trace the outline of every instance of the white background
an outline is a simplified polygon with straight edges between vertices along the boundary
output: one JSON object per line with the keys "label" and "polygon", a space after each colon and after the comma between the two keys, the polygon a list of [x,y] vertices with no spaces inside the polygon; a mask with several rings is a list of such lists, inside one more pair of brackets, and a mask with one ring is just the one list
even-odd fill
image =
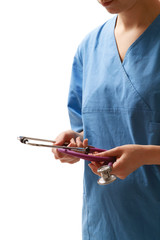
{"label": "white background", "polygon": [[64,239],[77,240],[81,240],[81,219],[82,197],[83,167],[83,160],[74,165],[62,164],[57,160],[54,159],[50,149],[46,149],[28,146],[24,145],[17,141],[17,136],[21,135],[40,138],[53,139],[61,132],[70,128],[69,120],[67,112],[67,100],[72,62],[77,47],[87,33],[103,23],[111,17],[103,7],[95,0],[69,0],[65,1],[47,0],[1,0],[0,3],[0,239],[3,240],[49,240],[53,239],[60,240]]}

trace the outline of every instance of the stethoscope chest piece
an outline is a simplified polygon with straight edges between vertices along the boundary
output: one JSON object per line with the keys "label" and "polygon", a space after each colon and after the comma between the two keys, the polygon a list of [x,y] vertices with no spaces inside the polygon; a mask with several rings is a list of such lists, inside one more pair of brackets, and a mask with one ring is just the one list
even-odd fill
{"label": "stethoscope chest piece", "polygon": [[97,171],[97,172],[101,174],[101,178],[97,181],[99,185],[106,185],[111,183],[116,180],[116,176],[111,174],[110,173],[112,169],[111,164],[107,164],[109,165],[104,165],[100,167]]}

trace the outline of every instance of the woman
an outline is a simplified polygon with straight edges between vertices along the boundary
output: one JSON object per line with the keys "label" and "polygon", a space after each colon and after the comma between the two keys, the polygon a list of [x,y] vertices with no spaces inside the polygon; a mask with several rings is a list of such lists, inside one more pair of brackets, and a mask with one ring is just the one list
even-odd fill
{"label": "woman", "polygon": [[[83,41],[78,48],[73,64],[68,106],[72,129],[61,134],[57,138],[56,145],[61,145],[66,141],[70,141],[70,146],[85,146],[89,145],[110,150],[96,155],[103,156],[116,156],[116,162],[114,163],[112,173],[119,177],[116,181],[106,186],[99,186],[97,183],[97,170],[100,164],[90,163],[89,165],[85,160],[84,183],[83,224],[83,240],[160,240],[160,138],[160,110],[159,106],[160,102],[160,2],[156,0],[99,0],[100,4],[104,6],[109,13],[118,14],[98,28],[91,32]],[[79,159],[60,153],[56,150],[53,150],[56,159],[60,159],[61,162],[76,163]]]}

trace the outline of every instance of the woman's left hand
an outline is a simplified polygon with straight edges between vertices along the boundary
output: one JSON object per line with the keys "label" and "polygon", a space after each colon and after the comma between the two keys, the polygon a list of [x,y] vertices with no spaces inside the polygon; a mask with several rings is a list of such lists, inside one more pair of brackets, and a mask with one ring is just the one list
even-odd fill
{"label": "woman's left hand", "polygon": [[[112,174],[116,175],[117,177],[121,179],[125,179],[128,175],[135,171],[136,169],[145,164],[145,159],[147,158],[147,154],[146,147],[148,146],[142,145],[123,145],[104,152],[95,154],[95,156],[104,157],[112,157],[112,156],[116,157],[116,161],[113,163]],[[97,171],[100,166],[104,165],[104,163],[93,162],[89,164],[89,166],[93,172],[94,173],[98,175],[100,175]]]}

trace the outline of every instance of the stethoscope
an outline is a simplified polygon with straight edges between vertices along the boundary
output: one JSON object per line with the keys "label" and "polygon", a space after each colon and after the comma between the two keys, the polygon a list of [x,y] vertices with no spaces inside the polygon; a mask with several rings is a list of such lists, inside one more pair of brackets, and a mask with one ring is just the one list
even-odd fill
{"label": "stethoscope", "polygon": [[[53,144],[57,141],[42,139],[27,137],[21,136],[17,138],[21,143],[33,146],[46,147],[53,148],[57,148],[59,152],[60,152],[74,156],[85,160],[99,162],[104,162],[104,166],[103,164],[100,168],[98,168],[97,172],[100,173],[101,177],[98,179],[97,183],[100,185],[106,185],[111,183],[116,180],[116,176],[112,174],[111,175],[112,167],[112,166],[116,159],[114,158],[116,157],[100,157],[92,155],[92,153],[97,152],[101,152],[106,151],[106,150],[93,147],[89,146],[85,148],[77,147],[67,147],[68,143],[67,142],[62,146],[58,146]],[[42,142],[53,143],[51,144],[41,144],[36,142]]]}

